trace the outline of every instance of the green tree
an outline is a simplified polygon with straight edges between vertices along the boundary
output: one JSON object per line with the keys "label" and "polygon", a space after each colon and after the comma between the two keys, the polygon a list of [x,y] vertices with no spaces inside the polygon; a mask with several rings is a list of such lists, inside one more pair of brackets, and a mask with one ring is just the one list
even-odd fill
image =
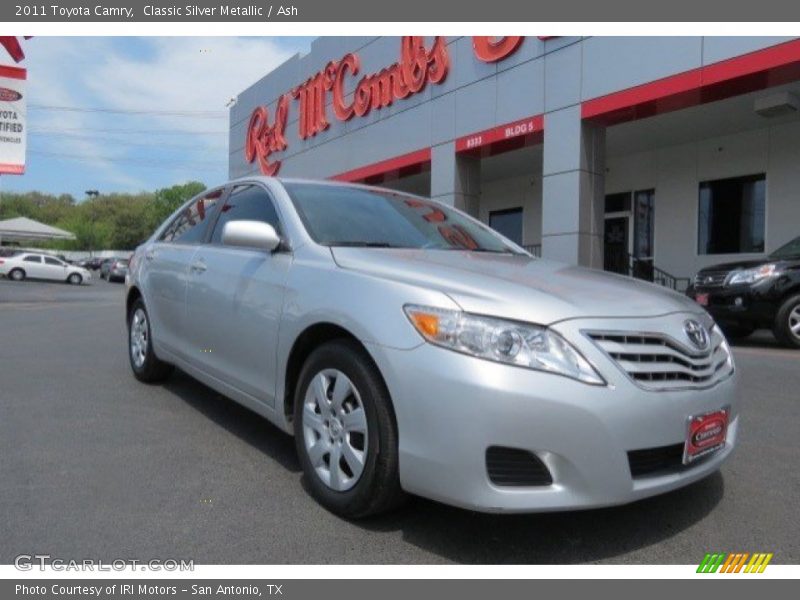
{"label": "green tree", "polygon": [[205,190],[204,184],[193,181],[160,189],[153,193],[125,194],[112,193],[78,202],[67,193],[57,196],[34,191],[23,193],[4,193],[0,195],[0,220],[23,216],[70,231],[76,236],[76,240],[41,242],[41,247],[69,250],[99,250],[104,249],[131,250],[144,240],[176,209],[187,200]]}

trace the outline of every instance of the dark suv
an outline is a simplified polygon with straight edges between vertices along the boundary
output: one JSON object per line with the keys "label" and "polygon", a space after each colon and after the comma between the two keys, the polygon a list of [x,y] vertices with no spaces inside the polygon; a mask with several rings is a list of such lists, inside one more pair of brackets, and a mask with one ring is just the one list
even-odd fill
{"label": "dark suv", "polygon": [[686,293],[709,311],[730,338],[749,336],[756,328],[766,327],[772,329],[777,339],[786,346],[800,349],[800,236],[763,259],[716,265],[704,268],[697,275]]}

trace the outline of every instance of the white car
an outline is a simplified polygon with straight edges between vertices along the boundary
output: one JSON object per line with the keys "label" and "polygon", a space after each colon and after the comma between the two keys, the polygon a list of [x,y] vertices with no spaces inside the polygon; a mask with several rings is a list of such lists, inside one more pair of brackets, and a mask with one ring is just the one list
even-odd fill
{"label": "white car", "polygon": [[53,256],[35,253],[21,253],[10,257],[0,257],[0,275],[4,275],[14,281],[22,281],[27,278],[33,279],[63,281],[76,285],[87,283],[91,280],[91,274],[87,269],[67,263]]}

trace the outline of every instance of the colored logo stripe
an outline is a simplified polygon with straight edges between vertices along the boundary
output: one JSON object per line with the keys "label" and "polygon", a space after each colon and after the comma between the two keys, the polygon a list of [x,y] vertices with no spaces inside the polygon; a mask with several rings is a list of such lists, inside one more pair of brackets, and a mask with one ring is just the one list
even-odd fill
{"label": "colored logo stripe", "polygon": [[706,554],[703,560],[700,564],[697,570],[698,573],[715,573],[727,555],[724,553],[706,553]]}
{"label": "colored logo stripe", "polygon": [[748,553],[706,553],[703,559],[697,569],[696,573],[737,573],[741,572],[746,573],[763,573],[766,567],[773,557],[773,553],[753,553],[752,555]]}

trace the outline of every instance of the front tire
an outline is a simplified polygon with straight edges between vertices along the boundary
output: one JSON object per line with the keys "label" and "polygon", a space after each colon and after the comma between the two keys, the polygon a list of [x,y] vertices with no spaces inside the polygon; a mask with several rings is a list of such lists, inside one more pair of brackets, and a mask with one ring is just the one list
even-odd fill
{"label": "front tire", "polygon": [[138,380],[147,383],[157,383],[165,380],[172,374],[173,366],[158,359],[155,354],[153,348],[149,317],[143,300],[139,297],[132,305],[128,319],[128,344],[130,364],[134,375]]}
{"label": "front tire", "polygon": [[372,360],[360,346],[350,340],[338,340],[321,345],[307,359],[300,374],[294,400],[295,443],[309,491],[316,500],[330,511],[347,518],[361,518],[387,511],[397,506],[404,497],[399,481],[398,434],[390,397],[383,380]]}
{"label": "front tire", "polygon": [[67,278],[67,282],[72,285],[80,285],[82,282],[82,276],[76,273],[73,273]]}
{"label": "front tire", "polygon": [[774,327],[774,335],[783,345],[791,348],[800,349],[800,293],[787,299],[781,306],[776,316]]}
{"label": "front tire", "polygon": [[25,272],[21,268],[16,268],[11,270],[8,274],[8,278],[14,281],[19,282],[24,280],[26,276]]}

